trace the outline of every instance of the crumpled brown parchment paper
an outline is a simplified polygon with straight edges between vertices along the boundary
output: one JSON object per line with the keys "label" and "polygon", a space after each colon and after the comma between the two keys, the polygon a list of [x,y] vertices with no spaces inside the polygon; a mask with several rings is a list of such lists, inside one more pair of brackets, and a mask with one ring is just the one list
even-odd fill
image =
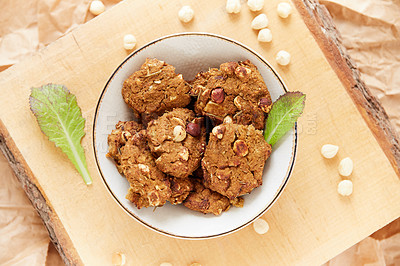
{"label": "crumpled brown parchment paper", "polygon": [[[353,60],[357,63],[362,78],[373,93],[382,103],[396,129],[400,134],[400,0],[320,0],[332,14],[335,23],[343,38],[343,42]],[[50,43],[93,17],[88,11],[90,0],[0,0],[0,72]],[[3,155],[0,155],[0,171],[1,175],[0,200],[0,265],[62,265],[62,261],[50,243],[45,227],[33,208],[12,172]],[[400,265],[400,219],[377,232],[378,236],[369,237],[344,252],[324,265],[330,266],[355,265]],[[104,0],[105,6],[109,8],[121,0]]]}

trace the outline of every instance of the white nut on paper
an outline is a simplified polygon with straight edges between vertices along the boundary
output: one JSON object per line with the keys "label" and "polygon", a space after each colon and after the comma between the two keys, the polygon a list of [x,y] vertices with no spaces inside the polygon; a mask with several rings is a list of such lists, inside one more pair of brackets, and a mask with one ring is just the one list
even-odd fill
{"label": "white nut on paper", "polygon": [[322,146],[321,151],[322,156],[329,159],[335,157],[339,149],[339,147],[335,145],[330,144],[326,144]]}
{"label": "white nut on paper", "polygon": [[267,16],[265,14],[261,14],[257,16],[253,19],[253,20],[251,24],[252,29],[259,30],[257,29],[261,29],[267,27],[269,22]]}
{"label": "white nut on paper", "polygon": [[350,176],[353,170],[353,162],[350,157],[345,157],[347,158],[342,159],[340,163],[339,162],[338,170],[340,175],[345,177]]}
{"label": "white nut on paper", "polygon": [[268,232],[269,228],[269,227],[268,223],[264,220],[260,218],[253,222],[253,227],[256,233],[260,234],[264,234]]}
{"label": "white nut on paper", "polygon": [[161,266],[174,266],[170,263],[168,262],[164,262],[159,265]]}
{"label": "white nut on paper", "polygon": [[247,4],[250,10],[253,11],[257,11],[261,10],[264,6],[264,0],[248,0]]}
{"label": "white nut on paper", "polygon": [[112,265],[119,266],[125,265],[126,263],[126,259],[125,254],[119,252],[115,252],[112,256]]}
{"label": "white nut on paper", "polygon": [[105,11],[105,7],[102,1],[98,0],[95,0],[91,2],[89,10],[92,14],[96,16],[104,12]]}
{"label": "white nut on paper", "polygon": [[194,10],[189,6],[184,6],[179,10],[178,15],[179,19],[183,22],[186,23],[190,22],[193,19],[194,15]]}
{"label": "white nut on paper", "polygon": [[343,196],[348,196],[352,194],[353,190],[353,183],[349,180],[344,180],[340,182],[339,182],[337,191],[338,191],[339,194]]}
{"label": "white nut on paper", "polygon": [[280,65],[285,66],[289,64],[291,59],[291,55],[286,51],[282,50],[278,52],[276,56],[276,62]]}
{"label": "white nut on paper", "polygon": [[132,50],[136,45],[137,41],[134,35],[130,34],[126,34],[128,35],[125,35],[123,40],[124,42],[124,48],[127,50]]}
{"label": "white nut on paper", "polygon": [[278,15],[282,18],[287,18],[292,12],[292,8],[290,4],[289,3],[281,2],[283,3],[279,3],[277,7],[277,11]]}
{"label": "white nut on paper", "polygon": [[272,40],[272,34],[270,30],[268,29],[261,29],[259,32],[258,37],[258,41],[261,42],[271,42]]}
{"label": "white nut on paper", "polygon": [[226,5],[226,11],[229,13],[239,13],[241,9],[241,5],[240,0],[227,0]]}

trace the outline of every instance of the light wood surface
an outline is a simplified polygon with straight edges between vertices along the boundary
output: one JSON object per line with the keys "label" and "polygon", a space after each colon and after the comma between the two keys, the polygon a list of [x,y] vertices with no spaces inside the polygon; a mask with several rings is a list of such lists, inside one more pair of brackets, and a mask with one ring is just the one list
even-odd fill
{"label": "light wood surface", "polygon": [[[0,74],[1,147],[12,164],[26,190],[35,192],[29,193],[36,208],[43,211],[49,232],[67,263],[93,265],[110,265],[112,254],[117,251],[125,253],[128,265],[158,265],[165,260],[177,265],[188,265],[194,261],[206,265],[319,265],[400,216],[400,180],[381,146],[387,141],[370,131],[374,126],[361,111],[360,102],[353,100],[343,79],[333,69],[297,10],[285,21],[276,15],[277,0],[267,1],[263,11],[269,17],[273,40],[270,44],[257,43],[257,32],[250,29],[251,20],[259,13],[250,12],[244,3],[240,14],[230,15],[225,12],[225,1],[156,1],[135,0],[125,1],[42,50],[42,51]],[[269,222],[270,230],[266,235],[257,235],[250,226],[236,233],[218,239],[195,241],[173,239],[151,231],[129,217],[113,200],[101,180],[94,162],[91,134],[95,105],[108,77],[127,55],[122,45],[123,35],[133,33],[138,41],[138,47],[158,37],[182,31],[202,31],[220,34],[237,40],[251,47],[264,56],[280,74],[290,90],[299,90],[307,94],[306,110],[299,122],[299,148],[294,171],[287,187],[278,201],[263,217]],[[75,95],[86,119],[86,135],[83,142],[94,185],[87,187],[66,157],[41,133],[28,105],[29,88],[50,82],[65,84]],[[348,198],[341,198],[336,191],[340,178],[337,169],[340,159],[348,156],[353,159],[355,168],[351,178],[354,184],[354,194]],[[183,26],[177,17],[179,7],[189,3],[195,11],[195,20]],[[318,151],[325,142],[340,145],[338,156],[330,160],[323,159]],[[280,67],[274,62],[275,54],[282,49],[291,52],[292,60],[288,67]],[[43,195],[46,204],[35,200],[35,195]]]}

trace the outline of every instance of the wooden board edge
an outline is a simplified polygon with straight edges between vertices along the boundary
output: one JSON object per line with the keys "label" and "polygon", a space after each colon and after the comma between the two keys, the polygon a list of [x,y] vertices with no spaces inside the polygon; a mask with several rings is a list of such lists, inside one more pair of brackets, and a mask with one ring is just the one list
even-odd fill
{"label": "wooden board edge", "polygon": [[21,184],[23,189],[42,220],[47,230],[51,240],[66,265],[83,265],[83,264],[66,231],[55,212],[51,204],[47,199],[40,186],[36,180],[33,174],[5,127],[2,121],[0,119],[0,149],[8,161],[17,178]]}
{"label": "wooden board edge", "polygon": [[400,178],[400,148],[399,137],[396,131],[393,127],[386,112],[380,103],[371,93],[369,89],[361,79],[360,74],[354,62],[350,57],[342,43],[340,34],[336,28],[329,12],[325,6],[313,0],[292,0],[297,9],[301,15],[306,25],[312,34],[329,63],[341,81],[344,86],[381,147],[399,178]]}

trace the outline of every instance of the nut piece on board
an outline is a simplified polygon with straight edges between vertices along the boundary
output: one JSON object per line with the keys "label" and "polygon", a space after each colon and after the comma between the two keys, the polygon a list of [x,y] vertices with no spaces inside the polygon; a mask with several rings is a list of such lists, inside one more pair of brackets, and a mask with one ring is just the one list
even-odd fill
{"label": "nut piece on board", "polygon": [[247,4],[250,10],[253,11],[257,11],[261,10],[264,6],[264,0],[248,0]]}
{"label": "nut piece on board", "polygon": [[241,9],[241,5],[240,0],[227,0],[226,5],[226,11],[229,13],[239,13]]}
{"label": "nut piece on board", "polygon": [[102,1],[98,0],[95,0],[91,2],[89,10],[92,14],[96,16],[104,12],[105,11],[105,7]]}
{"label": "nut piece on board", "polygon": [[265,14],[261,14],[257,16],[253,19],[253,20],[251,24],[252,29],[259,30],[257,29],[261,29],[267,27],[269,22],[267,16]]}
{"label": "nut piece on board", "polygon": [[126,34],[128,35],[125,35],[123,40],[124,44],[124,49],[128,50],[132,50],[136,45],[137,41],[134,35],[130,34]]}
{"label": "nut piece on board", "polygon": [[338,170],[340,175],[345,177],[350,176],[353,170],[353,162],[350,157],[345,157],[347,158],[342,159],[340,163],[339,162]]}
{"label": "nut piece on board", "polygon": [[258,41],[261,42],[271,42],[272,40],[272,34],[270,30],[265,28],[266,29],[261,29],[259,32],[258,37]]}
{"label": "nut piece on board", "polygon": [[125,265],[126,261],[126,257],[125,254],[119,252],[115,252],[114,254],[113,252],[112,259],[112,265],[116,266],[120,266]]}
{"label": "nut piece on board", "polygon": [[280,65],[285,66],[289,64],[291,59],[291,55],[286,51],[282,50],[278,52],[276,56],[276,62]]}
{"label": "nut piece on board", "polygon": [[178,15],[179,19],[183,22],[186,23],[190,22],[193,19],[194,15],[194,10],[189,6],[184,6],[179,10]]}
{"label": "nut piece on board", "polygon": [[260,234],[264,234],[268,232],[269,228],[269,226],[267,222],[263,219],[260,218],[253,222],[253,227],[256,233]]}
{"label": "nut piece on board", "polygon": [[292,12],[292,8],[290,4],[285,2],[281,2],[283,3],[279,3],[277,7],[277,11],[278,15],[282,18],[287,18]]}
{"label": "nut piece on board", "polygon": [[353,183],[349,180],[344,180],[340,182],[339,182],[337,190],[340,195],[345,196],[350,196],[352,194],[353,190]]}
{"label": "nut piece on board", "polygon": [[322,156],[329,159],[335,157],[339,149],[339,147],[335,145],[330,144],[326,144],[322,146],[321,151]]}

